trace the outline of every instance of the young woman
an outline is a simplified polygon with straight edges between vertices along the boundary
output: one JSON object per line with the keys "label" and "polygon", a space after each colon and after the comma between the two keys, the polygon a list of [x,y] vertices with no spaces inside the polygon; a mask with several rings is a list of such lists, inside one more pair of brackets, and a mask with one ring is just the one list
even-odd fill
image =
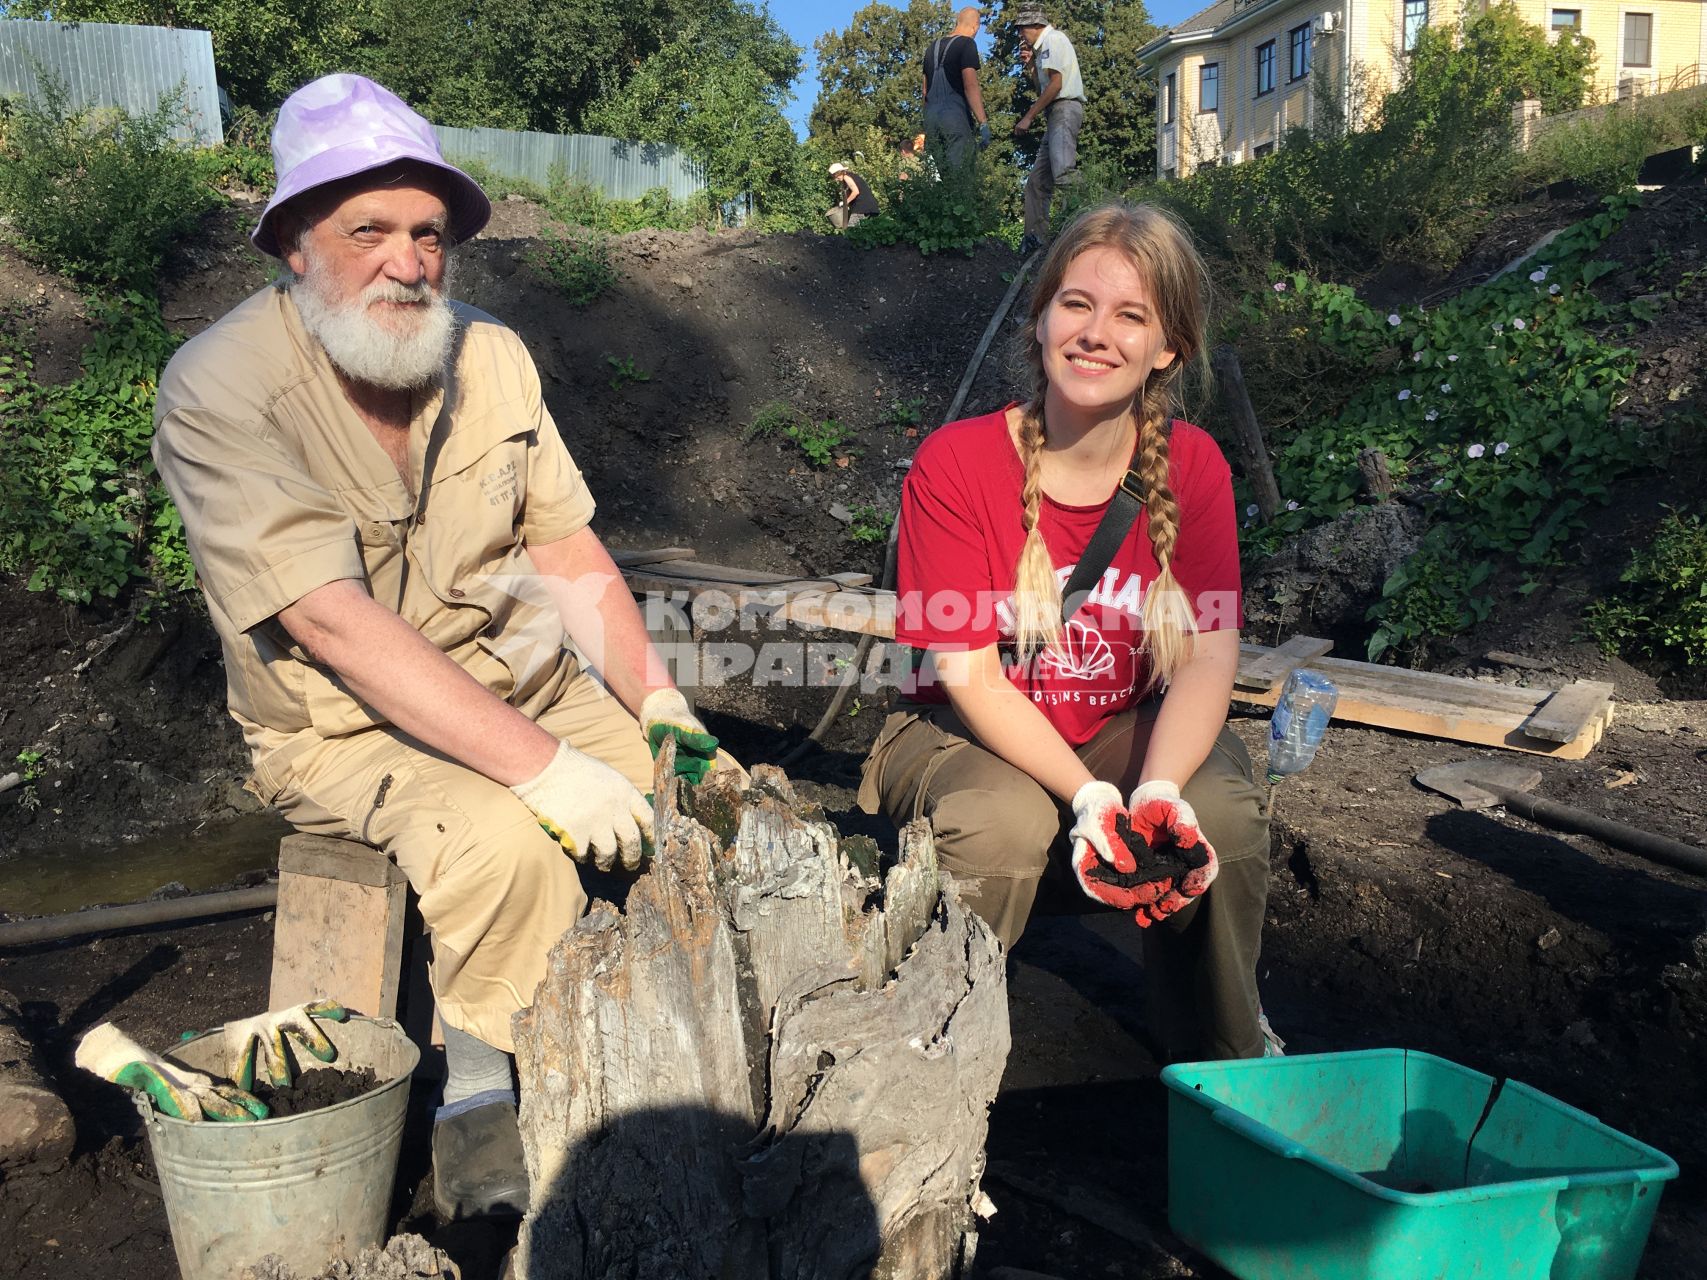
{"label": "young woman", "polygon": [[[1169,1060],[1261,1056],[1267,1042],[1254,977],[1268,885],[1268,809],[1243,746],[1225,725],[1238,656],[1239,566],[1229,465],[1207,433],[1176,417],[1183,369],[1204,352],[1206,274],[1186,232],[1158,209],[1111,204],[1084,212],[1057,239],[1041,267],[1023,343],[1034,386],[1029,403],[942,427],[920,447],[904,489],[899,540],[897,640],[918,650],[918,668],[866,761],[860,801],[900,823],[926,816],[962,898],[1010,947],[1021,935],[1045,872],[1063,877],[1068,866],[1091,898],[1132,909],[1144,932],[1144,965],[1152,1026]],[[1122,482],[1144,505],[1086,599],[1064,619],[1062,590]]]}

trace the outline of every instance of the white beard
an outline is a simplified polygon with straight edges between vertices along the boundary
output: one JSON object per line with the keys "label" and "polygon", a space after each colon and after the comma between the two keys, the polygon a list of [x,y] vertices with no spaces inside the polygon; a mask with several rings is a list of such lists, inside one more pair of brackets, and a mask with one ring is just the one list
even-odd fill
{"label": "white beard", "polygon": [[[318,341],[336,367],[352,380],[388,390],[409,390],[427,386],[443,376],[454,345],[457,322],[446,298],[451,282],[451,260],[447,257],[445,273],[437,292],[424,279],[413,287],[390,281],[369,285],[356,299],[340,299],[330,295],[331,276],[310,257],[305,274],[286,273],[285,279],[307,332]],[[371,318],[368,309],[373,302],[413,302],[426,304],[418,313],[402,318],[398,331]]]}

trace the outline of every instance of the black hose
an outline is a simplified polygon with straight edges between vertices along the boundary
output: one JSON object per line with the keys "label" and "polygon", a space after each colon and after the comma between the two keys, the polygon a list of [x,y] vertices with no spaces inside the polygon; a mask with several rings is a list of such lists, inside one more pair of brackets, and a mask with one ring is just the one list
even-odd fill
{"label": "black hose", "polygon": [[94,908],[58,915],[0,923],[0,948],[60,940],[122,929],[156,926],[191,919],[266,910],[277,905],[278,885],[273,884],[109,907]]}

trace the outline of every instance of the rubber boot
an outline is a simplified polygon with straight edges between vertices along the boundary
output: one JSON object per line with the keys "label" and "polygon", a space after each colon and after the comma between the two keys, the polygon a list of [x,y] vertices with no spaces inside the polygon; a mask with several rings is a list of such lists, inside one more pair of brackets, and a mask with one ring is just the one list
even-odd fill
{"label": "rubber boot", "polygon": [[519,1217],[527,1210],[529,1187],[514,1103],[497,1100],[434,1122],[432,1141],[435,1208],[446,1221],[486,1217]]}

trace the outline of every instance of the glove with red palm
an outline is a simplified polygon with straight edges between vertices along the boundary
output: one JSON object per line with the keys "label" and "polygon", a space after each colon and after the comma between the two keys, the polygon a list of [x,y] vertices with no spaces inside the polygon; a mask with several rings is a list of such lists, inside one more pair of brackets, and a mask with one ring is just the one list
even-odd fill
{"label": "glove with red palm", "polygon": [[1198,829],[1195,814],[1172,783],[1158,781],[1141,785],[1133,794],[1130,809],[1121,807],[1119,792],[1109,783],[1089,782],[1074,796],[1073,867],[1080,886],[1093,899],[1134,913],[1136,924],[1145,928],[1188,906],[1210,886],[1217,872],[1216,853]]}

